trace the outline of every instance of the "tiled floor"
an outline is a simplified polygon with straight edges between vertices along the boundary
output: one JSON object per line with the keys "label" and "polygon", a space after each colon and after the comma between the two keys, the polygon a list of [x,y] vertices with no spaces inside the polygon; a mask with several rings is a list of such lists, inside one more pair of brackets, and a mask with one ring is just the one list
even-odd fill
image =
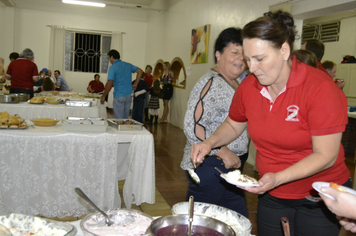
{"label": "tiled floor", "polygon": [[[180,165],[186,140],[183,131],[177,127],[167,123],[168,124],[148,125],[144,126],[154,135],[155,149],[156,195],[156,204],[143,204],[139,206],[133,205],[133,209],[139,210],[153,216],[162,216],[171,214],[171,207],[176,203],[185,201],[187,186],[187,182],[184,173],[180,167]],[[246,192],[246,197],[249,214],[249,218],[253,225],[252,234],[256,235],[256,217],[255,212],[257,209],[257,195]],[[259,179],[258,174],[251,165],[245,163],[244,173]],[[349,155],[346,162],[351,172],[352,177],[354,174],[354,166],[353,155]],[[339,236],[351,236],[351,232],[346,232],[342,230]],[[119,188],[121,197],[124,181],[119,181]],[[64,219],[59,219],[66,221],[77,220],[80,218],[69,217]],[[110,110],[107,117],[112,118],[112,112]]]}

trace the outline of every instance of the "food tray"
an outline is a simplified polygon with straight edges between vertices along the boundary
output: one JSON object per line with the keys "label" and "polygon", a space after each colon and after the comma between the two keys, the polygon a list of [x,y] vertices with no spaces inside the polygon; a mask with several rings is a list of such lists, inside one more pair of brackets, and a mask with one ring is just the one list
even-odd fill
{"label": "food tray", "polygon": [[72,98],[74,97],[71,98],[67,101],[75,102],[79,102],[77,101],[82,102],[91,102],[91,106],[96,106],[97,104],[97,99],[93,98]]}
{"label": "food tray", "polygon": [[[68,131],[92,132],[105,132],[107,128],[108,124],[105,118],[89,118],[89,119],[84,117],[68,117],[62,121],[62,126],[63,130]],[[90,120],[94,123],[92,125],[90,121]]]}
{"label": "food tray", "polygon": [[0,129],[16,130],[23,130],[28,128],[27,124],[25,121],[20,124],[22,126],[16,125],[0,125]]}
{"label": "food tray", "polygon": [[65,105],[68,106],[83,107],[89,107],[91,106],[91,102],[89,101],[73,101],[69,100],[65,102]]}
{"label": "food tray", "polygon": [[4,224],[5,226],[9,228],[12,226],[19,230],[24,230],[33,229],[34,233],[40,233],[38,235],[44,235],[40,230],[44,231],[47,230],[59,230],[67,232],[63,236],[74,236],[78,233],[76,227],[68,223],[60,222],[52,220],[26,215],[20,214],[10,214],[6,215],[0,216],[0,224]]}
{"label": "food tray", "polygon": [[[120,131],[133,130],[142,130],[143,124],[135,120],[131,119],[108,119],[108,121],[109,125]],[[122,124],[120,123],[125,123],[125,122],[129,124]]]}

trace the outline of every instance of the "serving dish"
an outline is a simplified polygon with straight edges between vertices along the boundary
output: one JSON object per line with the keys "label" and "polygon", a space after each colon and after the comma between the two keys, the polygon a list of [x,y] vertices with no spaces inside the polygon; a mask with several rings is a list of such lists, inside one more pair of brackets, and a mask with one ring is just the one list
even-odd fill
{"label": "serving dish", "polygon": [[27,215],[19,214],[15,214],[11,214],[0,216],[0,223],[9,229],[13,236],[27,235],[40,236],[46,235],[47,236],[74,236],[78,233],[76,227],[68,223],[60,222],[55,221]]}
{"label": "serving dish", "polygon": [[63,130],[68,131],[75,131],[94,132],[105,132],[107,128],[108,124],[105,118],[98,118],[78,117],[67,117],[67,119],[62,120],[62,126]]}
{"label": "serving dish", "polygon": [[40,126],[55,126],[59,121],[59,120],[47,118],[40,118],[36,119],[31,119],[31,121],[35,124],[33,125]]}
{"label": "serving dish", "polygon": [[61,103],[63,101],[60,99],[56,100],[58,99],[50,99],[45,101],[48,102],[46,103],[53,105],[57,105]]}
{"label": "serving dish", "polygon": [[[161,236],[175,235],[179,236],[188,235],[188,230],[189,218],[188,214],[182,214],[180,215],[170,215],[161,217],[153,221],[149,227],[147,231],[148,235],[153,236]],[[199,215],[194,215],[192,223],[192,235],[198,235],[221,236],[235,236],[236,234],[232,228],[223,222],[210,217]]]}
{"label": "serving dish", "polygon": [[142,130],[143,124],[139,122],[132,119],[108,119],[109,126],[111,126],[114,128],[120,130],[118,131],[135,130]]}
{"label": "serving dish", "polygon": [[89,107],[93,104],[89,101],[75,101],[69,100],[65,102],[65,105],[68,106],[83,107]]}
{"label": "serving dish", "polygon": [[130,209],[114,209],[106,212],[109,217],[114,221],[114,224],[110,226],[106,226],[105,219],[101,213],[91,213],[81,220],[80,226],[85,236],[105,236],[109,235],[112,236],[127,235],[134,236],[145,235],[147,229],[153,220],[151,216],[136,210]]}
{"label": "serving dish", "polygon": [[20,97],[18,96],[15,95],[17,94],[0,94],[0,103],[19,103],[20,101]]}
{"label": "serving dish", "polygon": [[[194,215],[201,215],[210,217],[226,223],[227,224],[232,227],[232,228],[238,236],[250,236],[251,231],[252,229],[252,225],[250,220],[244,216],[234,211],[221,206],[216,205],[202,202],[194,202]],[[188,210],[189,206],[188,202],[180,202],[173,205],[171,210],[173,214],[188,214]]]}

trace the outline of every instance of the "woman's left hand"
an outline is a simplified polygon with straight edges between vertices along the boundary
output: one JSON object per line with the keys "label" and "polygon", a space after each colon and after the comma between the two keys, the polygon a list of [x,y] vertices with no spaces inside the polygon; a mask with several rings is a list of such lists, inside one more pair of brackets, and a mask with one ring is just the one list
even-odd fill
{"label": "woman's left hand", "polygon": [[278,186],[277,184],[276,175],[275,173],[266,173],[258,182],[260,186],[258,187],[244,187],[243,189],[249,192],[259,194],[263,194],[268,191]]}

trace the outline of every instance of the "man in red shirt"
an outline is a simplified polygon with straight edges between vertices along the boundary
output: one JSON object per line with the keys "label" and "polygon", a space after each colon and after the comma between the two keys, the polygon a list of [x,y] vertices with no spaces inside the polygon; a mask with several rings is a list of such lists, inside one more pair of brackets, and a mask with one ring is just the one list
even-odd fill
{"label": "man in red shirt", "polygon": [[10,93],[21,93],[30,94],[30,98],[34,97],[33,96],[33,83],[38,81],[39,77],[38,70],[36,64],[32,61],[34,61],[34,54],[32,50],[28,48],[24,49],[19,58],[11,62],[9,66],[5,75],[7,79],[11,81]]}

